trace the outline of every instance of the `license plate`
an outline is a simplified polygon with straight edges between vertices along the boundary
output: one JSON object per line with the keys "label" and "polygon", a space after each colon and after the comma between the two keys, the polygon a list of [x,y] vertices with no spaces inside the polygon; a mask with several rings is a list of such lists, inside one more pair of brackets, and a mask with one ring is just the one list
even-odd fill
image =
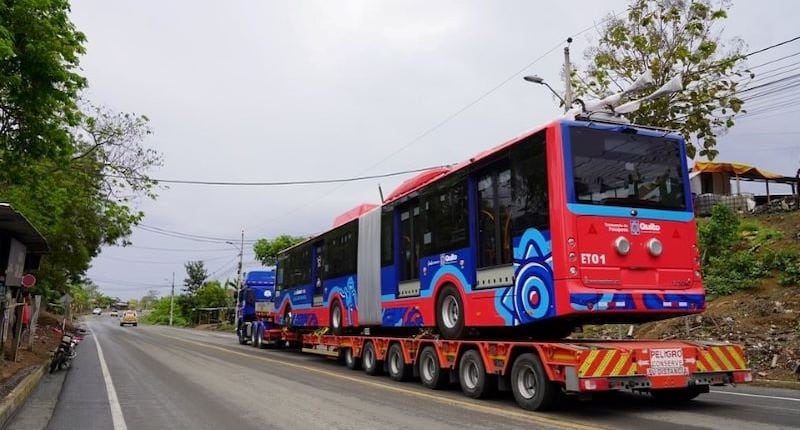
{"label": "license plate", "polygon": [[684,364],[683,352],[681,348],[672,348],[668,349],[650,349],[650,366],[646,373],[650,376],[683,375],[687,374],[688,370]]}

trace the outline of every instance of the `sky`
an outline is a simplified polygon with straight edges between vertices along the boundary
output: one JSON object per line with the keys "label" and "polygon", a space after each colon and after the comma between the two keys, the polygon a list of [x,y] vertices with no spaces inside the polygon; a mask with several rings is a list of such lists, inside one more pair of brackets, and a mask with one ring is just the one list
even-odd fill
{"label": "sky", "polygon": [[[80,69],[90,84],[83,97],[114,110],[148,115],[154,132],[145,143],[163,154],[164,166],[149,172],[153,178],[218,181],[282,181],[327,179],[381,174],[458,162],[556,117],[561,112],[546,88],[523,81],[523,75],[538,74],[559,91],[564,41],[572,35],[572,61],[584,65],[584,52],[597,38],[597,25],[610,13],[625,14],[626,0],[559,2],[521,1],[232,1],[77,0],[72,3],[72,21],[89,38]],[[104,247],[87,274],[107,294],[125,299],[142,297],[151,288],[168,295],[174,271],[179,292],[186,260],[203,260],[213,280],[235,278],[241,232],[245,231],[244,270],[257,269],[251,241],[280,234],[307,235],[328,229],[335,216],[359,204],[380,202],[379,185],[386,194],[410,175],[339,184],[271,187],[230,187],[173,184],[159,189],[157,200],[139,200],[135,206],[145,212],[144,226],[229,240],[232,244],[181,239],[135,227],[130,247]],[[734,128],[719,138],[719,161],[742,161],[791,176],[800,165],[800,128],[793,124],[794,108],[774,109],[775,102],[793,100],[789,90],[778,99],[754,102],[750,118],[743,117]],[[748,52],[797,36],[800,11],[791,1],[734,1],[722,37],[744,39]],[[749,58],[757,73],[800,61],[800,56],[763,64],[800,51],[800,41]]]}

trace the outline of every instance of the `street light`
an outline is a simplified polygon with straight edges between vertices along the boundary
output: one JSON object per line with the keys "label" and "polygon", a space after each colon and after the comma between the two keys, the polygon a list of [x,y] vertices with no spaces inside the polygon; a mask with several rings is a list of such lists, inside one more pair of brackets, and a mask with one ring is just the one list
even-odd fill
{"label": "street light", "polygon": [[536,75],[529,75],[522,78],[526,81],[546,86],[562,103],[565,107],[565,109],[569,109],[563,97],[556,92],[544,79]]}

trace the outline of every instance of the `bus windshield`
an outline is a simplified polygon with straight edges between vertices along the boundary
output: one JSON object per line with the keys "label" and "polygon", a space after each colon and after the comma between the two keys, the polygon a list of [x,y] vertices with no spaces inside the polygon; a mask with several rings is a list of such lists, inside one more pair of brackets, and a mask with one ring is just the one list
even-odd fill
{"label": "bus windshield", "polygon": [[634,132],[628,133],[585,127],[571,127],[569,131],[575,203],[673,210],[686,210],[687,206],[682,169],[681,141],[671,138],[638,134]]}

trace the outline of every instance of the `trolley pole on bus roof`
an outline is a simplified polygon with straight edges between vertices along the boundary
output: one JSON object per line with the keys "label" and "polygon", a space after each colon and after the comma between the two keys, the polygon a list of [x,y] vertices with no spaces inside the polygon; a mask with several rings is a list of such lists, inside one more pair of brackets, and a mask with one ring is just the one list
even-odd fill
{"label": "trolley pole on bus roof", "polygon": [[568,112],[571,107],[573,101],[573,97],[571,85],[571,74],[570,51],[570,46],[572,39],[570,36],[567,40],[567,44],[564,48],[564,72],[565,78],[564,113]]}

